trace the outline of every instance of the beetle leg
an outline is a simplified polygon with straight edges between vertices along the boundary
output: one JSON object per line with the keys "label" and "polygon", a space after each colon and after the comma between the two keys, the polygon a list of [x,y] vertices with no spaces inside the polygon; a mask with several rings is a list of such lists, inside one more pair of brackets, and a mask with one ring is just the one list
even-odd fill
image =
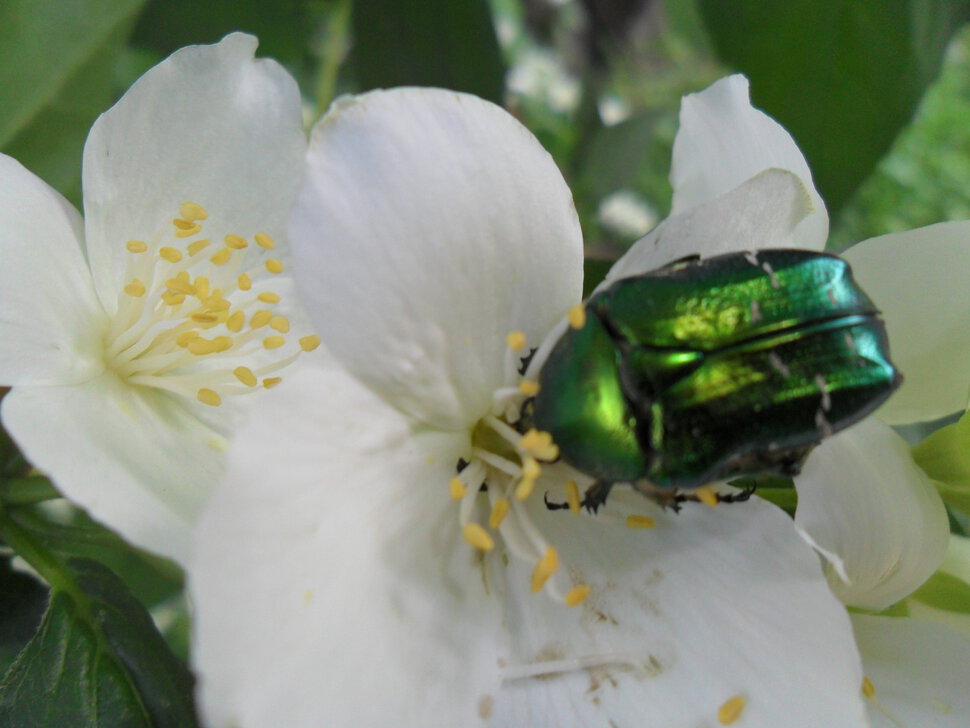
{"label": "beetle leg", "polygon": [[564,510],[569,509],[569,504],[566,502],[555,503],[548,500],[548,493],[545,493],[543,497],[544,502],[548,510],[552,511],[559,510]]}
{"label": "beetle leg", "polygon": [[599,508],[605,504],[608,496],[613,484],[598,481],[585,490],[581,506],[591,513],[596,514]]}

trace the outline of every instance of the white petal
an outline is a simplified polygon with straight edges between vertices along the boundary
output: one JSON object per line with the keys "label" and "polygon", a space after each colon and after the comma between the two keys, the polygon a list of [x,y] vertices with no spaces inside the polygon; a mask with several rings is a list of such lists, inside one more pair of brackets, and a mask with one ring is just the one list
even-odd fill
{"label": "white petal", "polygon": [[816,557],[800,539],[786,515],[762,501],[714,508],[689,503],[679,515],[660,512],[635,493],[615,488],[605,511],[622,504],[656,518],[656,528],[641,531],[560,512],[534,512],[542,531],[553,540],[570,579],[593,586],[589,599],[572,609],[530,592],[528,570],[515,562],[509,570],[509,615],[514,660],[507,672],[520,674],[527,668],[548,673],[539,677],[506,681],[497,701],[495,725],[537,728],[676,726],[715,728],[720,707],[738,695],[746,702],[737,725],[747,728],[865,727],[860,690],[862,673],[846,612],[830,593]]}
{"label": "white petal", "polygon": [[906,596],[924,582],[940,564],[946,550],[949,531],[945,509],[931,481],[913,462],[908,445],[888,427],[874,418],[869,418],[822,443],[809,457],[800,476],[794,479],[799,492],[795,524],[807,539],[832,561],[830,578],[834,592],[847,605],[880,610]]}
{"label": "white petal", "polygon": [[88,510],[90,514],[138,546],[185,563],[189,546],[190,530],[207,495],[221,474],[225,445],[224,439],[201,424],[179,399],[162,392],[127,385],[110,372],[77,386],[17,387],[3,399],[3,422],[28,459],[39,469],[48,474],[66,497]]}
{"label": "white petal", "polygon": [[257,42],[252,36],[232,34],[216,45],[184,47],[140,78],[117,104],[96,120],[84,149],[83,184],[88,250],[97,289],[106,309],[113,310],[123,279],[126,240],[147,239],[162,231],[168,232],[182,202],[192,201],[208,209],[209,217],[203,223],[205,235],[219,243],[228,232],[248,237],[263,231],[281,240],[302,174],[306,141],[302,123],[299,92],[293,79],[275,61],[253,58]]}
{"label": "white petal", "polygon": [[96,298],[81,247],[82,233],[80,216],[64,198],[10,157],[0,154],[0,323],[0,384],[11,385],[22,383],[69,383],[95,376],[104,366],[99,356],[104,317]]}
{"label": "white petal", "polygon": [[853,615],[852,620],[866,675],[875,687],[875,695],[867,701],[873,728],[966,728],[970,715],[970,641],[966,637],[943,626],[914,619]]}
{"label": "white petal", "polygon": [[789,248],[798,246],[793,235],[801,221],[813,212],[812,201],[805,187],[793,173],[771,168],[716,198],[680,214],[671,216],[633,246],[612,268],[607,278],[613,280],[649,271],[686,256],[698,254],[705,258],[724,253],[771,248]]}
{"label": "white petal", "polygon": [[295,273],[309,311],[324,340],[344,365],[396,406],[431,425],[455,429],[467,426],[482,416],[502,378],[507,332],[523,330],[533,347],[581,296],[582,237],[569,191],[550,156],[524,127],[499,107],[468,95],[435,89],[400,89],[341,100],[312,132],[308,175],[290,232],[298,264]]}
{"label": "white petal", "polygon": [[458,533],[457,510],[447,491],[458,458],[468,447],[468,434],[415,433],[410,422],[341,370],[322,373],[306,369],[291,379],[289,388],[257,410],[232,447],[228,476],[208,507],[197,532],[197,552],[190,573],[190,590],[196,610],[193,657],[200,680],[200,703],[210,726],[313,728],[322,725],[353,728],[400,726],[471,726],[479,723],[480,702],[499,687],[498,659],[502,653],[499,601],[486,595],[480,566]]}
{"label": "white petal", "polygon": [[828,218],[824,204],[814,187],[810,170],[803,156],[789,133],[775,121],[750,105],[747,79],[739,74],[719,80],[706,90],[683,97],[680,115],[680,128],[674,143],[671,179],[674,190],[672,214],[679,214],[724,194],[765,169],[776,168],[788,170],[798,176],[811,196],[813,212],[801,222],[794,234],[794,247],[823,250],[828,234]]}
{"label": "white petal", "polygon": [[894,424],[935,419],[965,408],[970,392],[970,257],[970,222],[946,222],[907,232],[872,238],[854,246],[843,254],[852,266],[856,279],[880,309],[886,322],[893,359],[904,375],[903,387],[879,410],[880,418]]}

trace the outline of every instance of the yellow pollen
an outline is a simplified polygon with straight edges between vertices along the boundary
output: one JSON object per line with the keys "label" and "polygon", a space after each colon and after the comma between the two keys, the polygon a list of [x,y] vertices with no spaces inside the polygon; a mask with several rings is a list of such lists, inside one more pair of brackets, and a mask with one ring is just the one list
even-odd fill
{"label": "yellow pollen", "polygon": [[519,389],[522,394],[526,396],[535,396],[539,391],[539,385],[537,381],[524,379],[519,384]]}
{"label": "yellow pollen", "polygon": [[552,440],[550,433],[532,428],[519,440],[519,447],[535,456],[536,458],[547,461],[553,461],[559,456],[559,449]]}
{"label": "yellow pollen", "polygon": [[863,696],[867,698],[873,698],[876,694],[876,690],[874,685],[869,678],[864,676],[862,682],[862,687],[861,687]]}
{"label": "yellow pollen", "polygon": [[731,725],[740,717],[746,705],[746,699],[742,696],[738,695],[731,698],[722,704],[718,711],[717,716],[718,722],[723,725]]}
{"label": "yellow pollen", "polygon": [[246,273],[240,274],[237,280],[238,286],[240,290],[247,291],[251,289],[252,285],[250,277]]}
{"label": "yellow pollen", "polygon": [[518,351],[524,348],[527,340],[523,331],[514,331],[507,334],[506,338],[506,342],[509,348],[514,351]]}
{"label": "yellow pollen", "polygon": [[191,339],[186,346],[190,353],[197,355],[205,355],[215,353],[218,347],[213,340],[205,339],[204,337],[198,336],[198,337]]}
{"label": "yellow pollen", "polygon": [[275,349],[280,347],[285,344],[285,338],[278,336],[269,336],[271,337],[266,337],[263,341],[264,348],[269,349]]}
{"label": "yellow pollen", "polygon": [[568,481],[566,485],[566,498],[570,511],[575,514],[580,514],[581,504],[578,487],[575,481]]}
{"label": "yellow pollen", "polygon": [[626,527],[630,529],[648,529],[652,528],[657,524],[653,518],[647,516],[635,514],[627,517],[626,522]]}
{"label": "yellow pollen", "polygon": [[285,317],[279,316],[274,316],[269,323],[270,327],[281,333],[288,333],[291,327],[290,322]]}
{"label": "yellow pollen", "polygon": [[253,314],[250,320],[250,328],[257,329],[267,325],[273,318],[273,314],[267,310],[260,310]]}
{"label": "yellow pollen", "polygon": [[464,526],[462,533],[464,539],[473,547],[481,551],[491,551],[494,547],[494,540],[482,526],[476,523],[469,523]]}
{"label": "yellow pollen", "polygon": [[183,281],[187,283],[191,282],[189,274],[186,270],[181,270],[176,274],[176,278]]}
{"label": "yellow pollen", "polygon": [[273,303],[271,304],[279,303],[280,297],[278,294],[270,292],[265,292],[258,294],[257,298],[261,301],[267,303]]}
{"label": "yellow pollen", "polygon": [[133,297],[140,297],[145,294],[146,289],[144,284],[138,278],[134,279],[128,284],[123,289],[125,293]]}
{"label": "yellow pollen", "polygon": [[494,530],[498,529],[510,509],[510,503],[506,498],[496,499],[491,512],[488,523],[489,527]]}
{"label": "yellow pollen", "polygon": [[253,372],[248,367],[240,366],[233,370],[233,373],[238,380],[243,384],[249,387],[254,387],[257,383],[257,379]]}
{"label": "yellow pollen", "polygon": [[184,302],[185,298],[184,294],[168,291],[164,292],[162,295],[162,300],[167,305],[174,306],[179,305]]}
{"label": "yellow pollen", "polygon": [[578,304],[567,311],[567,317],[570,327],[574,329],[582,329],[586,321],[586,313],[582,304]]}
{"label": "yellow pollen", "polygon": [[248,247],[248,242],[240,236],[232,234],[225,235],[224,241],[227,247],[238,250]]}
{"label": "yellow pollen", "polygon": [[216,348],[216,352],[222,352],[231,349],[234,343],[233,338],[226,336],[219,336],[212,340]]}
{"label": "yellow pollen", "polygon": [[274,249],[276,246],[275,242],[271,236],[264,232],[260,232],[254,236],[257,244],[264,249]]}
{"label": "yellow pollen", "polygon": [[221,397],[213,390],[206,388],[202,388],[198,390],[197,397],[200,402],[212,406],[219,406],[221,403]]}
{"label": "yellow pollen", "polygon": [[299,343],[302,350],[306,352],[312,351],[319,347],[320,343],[319,337],[315,335],[309,335],[299,339]]}
{"label": "yellow pollen", "polygon": [[210,257],[210,261],[217,266],[225,265],[230,259],[233,252],[231,248],[223,248]]}
{"label": "yellow pollen", "polygon": [[218,322],[219,318],[217,314],[211,313],[199,312],[201,313],[195,313],[191,315],[191,319],[199,323],[213,323]]}
{"label": "yellow pollen", "polygon": [[196,295],[196,288],[190,283],[181,278],[173,278],[166,281],[166,287],[171,291],[188,295]]}
{"label": "yellow pollen", "polygon": [[207,239],[201,239],[192,243],[187,246],[187,251],[191,257],[193,256],[209,246],[211,241]]}
{"label": "yellow pollen", "polygon": [[203,302],[206,307],[214,311],[227,311],[231,306],[228,300],[222,297],[220,289],[217,289],[212,292],[212,295],[206,298]]}
{"label": "yellow pollen", "polygon": [[177,345],[182,348],[187,348],[190,342],[202,336],[196,331],[192,330],[183,333],[178,336],[176,340]]}
{"label": "yellow pollen", "polygon": [[269,259],[265,261],[265,266],[268,272],[272,274],[278,274],[283,272],[283,264],[281,260],[275,259]]}
{"label": "yellow pollen", "polygon": [[523,475],[516,488],[514,494],[517,500],[526,500],[531,494],[534,488],[536,480],[541,472],[541,468],[536,460],[529,455],[524,459],[523,466]]}
{"label": "yellow pollen", "polygon": [[147,244],[143,241],[137,240],[130,240],[126,242],[126,248],[129,252],[134,253],[141,253],[146,252],[148,248]]}
{"label": "yellow pollen", "polygon": [[591,591],[591,586],[584,584],[579,584],[571,589],[564,597],[565,604],[570,607],[577,606],[586,600]]}
{"label": "yellow pollen", "polygon": [[193,222],[207,219],[209,213],[200,205],[191,201],[180,204],[179,209],[179,216],[185,221]]}
{"label": "yellow pollen", "polygon": [[531,583],[531,588],[534,593],[540,591],[549,579],[559,567],[558,553],[554,547],[549,546],[541,559],[536,565],[533,571]]}
{"label": "yellow pollen", "polygon": [[232,333],[238,333],[243,327],[245,323],[245,314],[241,311],[237,311],[228,317],[226,322],[226,326]]}
{"label": "yellow pollen", "polygon": [[166,246],[159,249],[159,256],[169,262],[176,263],[182,260],[183,256],[182,252],[175,248]]}
{"label": "yellow pollen", "polygon": [[197,276],[194,282],[194,284],[196,291],[195,295],[201,300],[208,297],[209,293],[209,281],[207,277],[201,276]]}
{"label": "yellow pollen", "polygon": [[695,493],[700,502],[710,507],[715,507],[718,503],[718,497],[712,486],[707,485],[696,488]]}
{"label": "yellow pollen", "polygon": [[454,476],[449,482],[449,489],[450,497],[455,500],[461,500],[467,493],[467,488],[458,476]]}
{"label": "yellow pollen", "polygon": [[172,221],[175,228],[174,235],[178,238],[184,238],[193,236],[201,231],[201,227],[197,222],[193,222],[177,219]]}
{"label": "yellow pollen", "polygon": [[279,377],[273,377],[269,378],[263,378],[263,388],[270,389],[278,385],[283,379]]}

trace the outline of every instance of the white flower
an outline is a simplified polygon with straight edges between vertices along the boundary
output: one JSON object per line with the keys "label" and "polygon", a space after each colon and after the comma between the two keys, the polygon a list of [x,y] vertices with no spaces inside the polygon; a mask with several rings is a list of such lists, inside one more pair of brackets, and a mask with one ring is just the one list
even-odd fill
{"label": "white flower", "polygon": [[236,409],[228,395],[274,385],[278,370],[299,353],[298,330],[273,303],[286,294],[279,249],[273,249],[295,198],[304,164],[305,144],[297,86],[276,62],[253,59],[256,39],[235,33],[216,45],[185,48],[148,72],[92,127],[83,154],[84,219],[57,193],[8,156],[0,157],[0,383],[14,387],[3,401],[2,420],[30,461],[51,477],[63,493],[136,544],[184,562],[191,530],[202,504],[223,470],[227,437],[235,425]]}
{"label": "white flower", "polygon": [[[576,214],[562,176],[531,134],[497,107],[462,94],[426,88],[373,93],[340,102],[313,131],[306,180],[291,229],[303,299],[344,371],[300,372],[288,390],[262,407],[234,444],[228,475],[201,520],[189,586],[197,609],[194,652],[203,710],[213,726],[631,726],[866,727],[862,669],[849,620],[797,525],[830,556],[860,602],[910,590],[936,566],[919,539],[935,539],[939,502],[909,515],[924,484],[905,453],[885,444],[876,468],[866,464],[868,441],[884,437],[877,424],[853,428],[808,460],[797,524],[776,508],[756,498],[744,506],[687,507],[676,516],[628,489],[615,488],[597,517],[546,508],[542,497],[573,504],[589,478],[549,459],[548,443],[508,426],[532,385],[519,374],[521,355],[560,332],[563,318],[580,300],[582,245]],[[635,274],[688,254],[790,246],[822,249],[828,222],[804,161],[787,132],[748,104],[745,80],[734,76],[685,101],[674,159],[675,213],[617,264],[611,276]],[[845,519],[829,525],[821,514],[841,508]]]}

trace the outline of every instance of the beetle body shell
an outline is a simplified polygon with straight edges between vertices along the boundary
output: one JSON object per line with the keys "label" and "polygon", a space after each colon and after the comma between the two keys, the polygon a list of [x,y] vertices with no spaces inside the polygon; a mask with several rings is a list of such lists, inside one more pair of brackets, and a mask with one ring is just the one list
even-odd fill
{"label": "beetle body shell", "polygon": [[586,301],[586,321],[581,329],[568,329],[552,349],[539,374],[539,392],[524,414],[525,424],[550,432],[564,460],[602,483],[647,481],[660,488],[689,488],[743,474],[795,475],[804,457],[819,440],[860,420],[881,404],[902,381],[889,358],[885,328],[873,303],[853,280],[848,264],[836,256],[800,250],[766,250],[679,261],[659,270],[617,281]]}

